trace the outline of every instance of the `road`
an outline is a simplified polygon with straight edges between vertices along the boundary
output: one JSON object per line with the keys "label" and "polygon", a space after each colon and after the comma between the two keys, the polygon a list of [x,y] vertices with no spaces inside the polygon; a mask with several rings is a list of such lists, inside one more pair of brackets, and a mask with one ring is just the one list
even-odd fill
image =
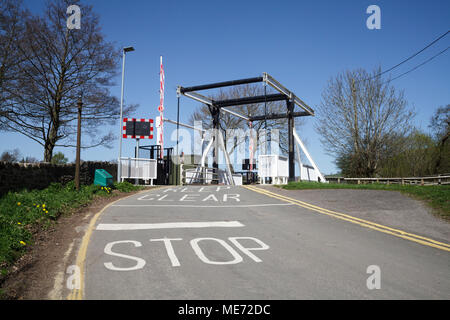
{"label": "road", "polygon": [[354,299],[450,299],[450,249],[445,243],[428,241],[367,224],[363,221],[352,221],[351,217],[341,216],[290,200],[265,193],[260,189],[220,186],[190,186],[186,187],[169,187],[141,193],[116,202],[99,215],[78,254],[82,270],[82,286],[72,297],[84,299]]}

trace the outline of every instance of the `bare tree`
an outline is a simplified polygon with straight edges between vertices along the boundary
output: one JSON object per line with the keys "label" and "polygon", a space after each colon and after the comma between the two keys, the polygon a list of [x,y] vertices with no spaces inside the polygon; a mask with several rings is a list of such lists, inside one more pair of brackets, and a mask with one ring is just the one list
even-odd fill
{"label": "bare tree", "polygon": [[38,163],[41,161],[36,158],[31,156],[27,156],[21,160],[23,161],[21,162],[26,163]]}
{"label": "bare tree", "polygon": [[4,113],[4,109],[5,104],[8,99],[7,88],[9,88],[18,71],[19,64],[21,63],[23,58],[18,49],[18,46],[22,40],[25,28],[24,22],[28,18],[28,13],[22,10],[21,7],[22,2],[14,0],[0,0],[0,115]]}
{"label": "bare tree", "polygon": [[316,123],[316,130],[321,136],[321,141],[328,152],[336,157],[338,166],[347,174],[370,177],[376,174],[380,161],[389,156],[390,152],[393,148],[399,148],[400,137],[404,137],[410,133],[412,128],[410,125],[415,113],[408,108],[403,92],[396,92],[395,88],[375,75],[380,73],[379,69],[370,74],[362,69],[347,71],[330,80],[322,95],[322,100],[317,110],[318,121]]}
{"label": "bare tree", "polygon": [[450,170],[450,128],[450,104],[445,105],[438,108],[432,118],[429,126],[432,130],[434,134],[435,138],[437,142],[437,152],[435,164],[435,173],[448,173]]}
{"label": "bare tree", "polygon": [[[116,124],[119,113],[119,103],[117,98],[111,95],[109,88],[113,85],[112,80],[116,74],[121,51],[111,43],[106,41],[100,29],[99,17],[93,12],[91,6],[80,4],[78,0],[59,0],[48,2],[44,16],[33,16],[26,19],[25,32],[18,46],[18,50],[23,59],[9,88],[4,88],[8,97],[0,115],[0,123],[8,130],[18,132],[41,144],[44,148],[44,161],[51,162],[54,146],[73,147],[76,130],[77,108],[77,100],[81,95],[83,100],[83,112],[82,123],[83,133],[90,137],[90,142],[83,144],[84,148],[102,145],[108,148],[115,136],[111,133],[104,135],[104,124]],[[82,13],[81,30],[67,28],[67,7],[74,4],[79,5]]]}
{"label": "bare tree", "polygon": [[21,35],[24,29],[23,18],[25,14],[21,9],[21,1],[9,0],[0,0],[0,48],[2,49],[0,52],[0,86],[2,85],[4,80],[11,78],[11,71],[20,62],[18,55],[16,42],[19,41]]}
{"label": "bare tree", "polygon": [[0,157],[0,161],[11,162],[18,162],[21,156],[19,149],[16,148],[16,149],[3,152]]}

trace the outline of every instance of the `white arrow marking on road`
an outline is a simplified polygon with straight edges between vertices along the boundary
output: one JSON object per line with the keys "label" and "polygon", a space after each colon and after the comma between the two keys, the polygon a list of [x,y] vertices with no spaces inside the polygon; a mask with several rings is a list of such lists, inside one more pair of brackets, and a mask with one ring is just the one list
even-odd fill
{"label": "white arrow marking on road", "polygon": [[184,222],[162,223],[140,224],[137,223],[133,224],[99,224],[96,229],[97,230],[109,231],[132,230],[143,230],[160,229],[183,228],[196,228],[219,227],[244,227],[244,225],[237,221],[217,221],[215,222]]}

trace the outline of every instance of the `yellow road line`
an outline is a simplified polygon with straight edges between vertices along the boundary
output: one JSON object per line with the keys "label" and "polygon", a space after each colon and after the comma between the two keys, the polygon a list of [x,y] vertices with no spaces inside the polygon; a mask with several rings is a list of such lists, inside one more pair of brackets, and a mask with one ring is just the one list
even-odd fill
{"label": "yellow road line", "polygon": [[107,208],[119,201],[124,200],[133,196],[158,189],[166,188],[163,186],[161,187],[156,187],[149,190],[144,190],[139,192],[116,200],[110,203],[101,209],[91,220],[87,230],[82,240],[82,242],[77,255],[76,264],[79,268],[80,272],[80,289],[73,289],[70,293],[67,298],[69,300],[83,300],[84,282],[84,269],[87,250],[90,239],[96,223],[98,219]]}
{"label": "yellow road line", "polygon": [[253,191],[281,200],[297,205],[301,207],[321,213],[365,227],[385,233],[393,235],[397,237],[439,249],[450,252],[450,244],[444,243],[428,238],[403,231],[362,219],[345,214],[333,211],[310,204],[305,202],[282,195],[260,188],[252,186],[243,186],[246,188]]}
{"label": "yellow road line", "polygon": [[315,209],[327,212],[334,215],[339,215],[351,219],[361,222],[369,224],[395,232],[405,235],[415,237],[419,239],[425,240],[436,244],[445,246],[450,247],[450,244],[443,243],[432,239],[417,235],[413,234],[386,226],[382,225],[356,217],[323,208],[304,202],[299,200],[290,198],[286,196],[272,192],[268,190],[253,187],[266,193],[274,195],[283,198],[294,201],[303,206],[311,209]]}

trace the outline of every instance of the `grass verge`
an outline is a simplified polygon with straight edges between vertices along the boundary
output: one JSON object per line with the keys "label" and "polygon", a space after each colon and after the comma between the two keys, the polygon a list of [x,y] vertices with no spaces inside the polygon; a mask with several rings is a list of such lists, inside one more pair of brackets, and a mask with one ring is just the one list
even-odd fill
{"label": "grass verge", "polygon": [[328,183],[306,182],[291,182],[286,185],[280,186],[281,188],[289,190],[316,189],[349,189],[372,190],[379,190],[398,191],[411,196],[417,199],[423,200],[434,209],[438,215],[446,219],[450,219],[450,185],[432,185],[428,186],[412,185],[405,185],[369,184],[363,184],[359,185],[355,184],[338,184]]}
{"label": "grass verge", "polygon": [[109,188],[93,185],[81,186],[80,191],[76,192],[74,182],[70,182],[64,186],[56,183],[52,184],[47,188],[42,190],[38,190],[15,192],[10,192],[0,198],[0,278],[6,275],[9,266],[22,256],[25,251],[33,244],[33,232],[42,228],[46,228],[62,214],[69,211],[86,205],[92,201],[95,197],[113,197],[113,189],[123,192],[130,192],[140,190],[142,187],[135,186],[127,182],[115,183],[113,188]]}

